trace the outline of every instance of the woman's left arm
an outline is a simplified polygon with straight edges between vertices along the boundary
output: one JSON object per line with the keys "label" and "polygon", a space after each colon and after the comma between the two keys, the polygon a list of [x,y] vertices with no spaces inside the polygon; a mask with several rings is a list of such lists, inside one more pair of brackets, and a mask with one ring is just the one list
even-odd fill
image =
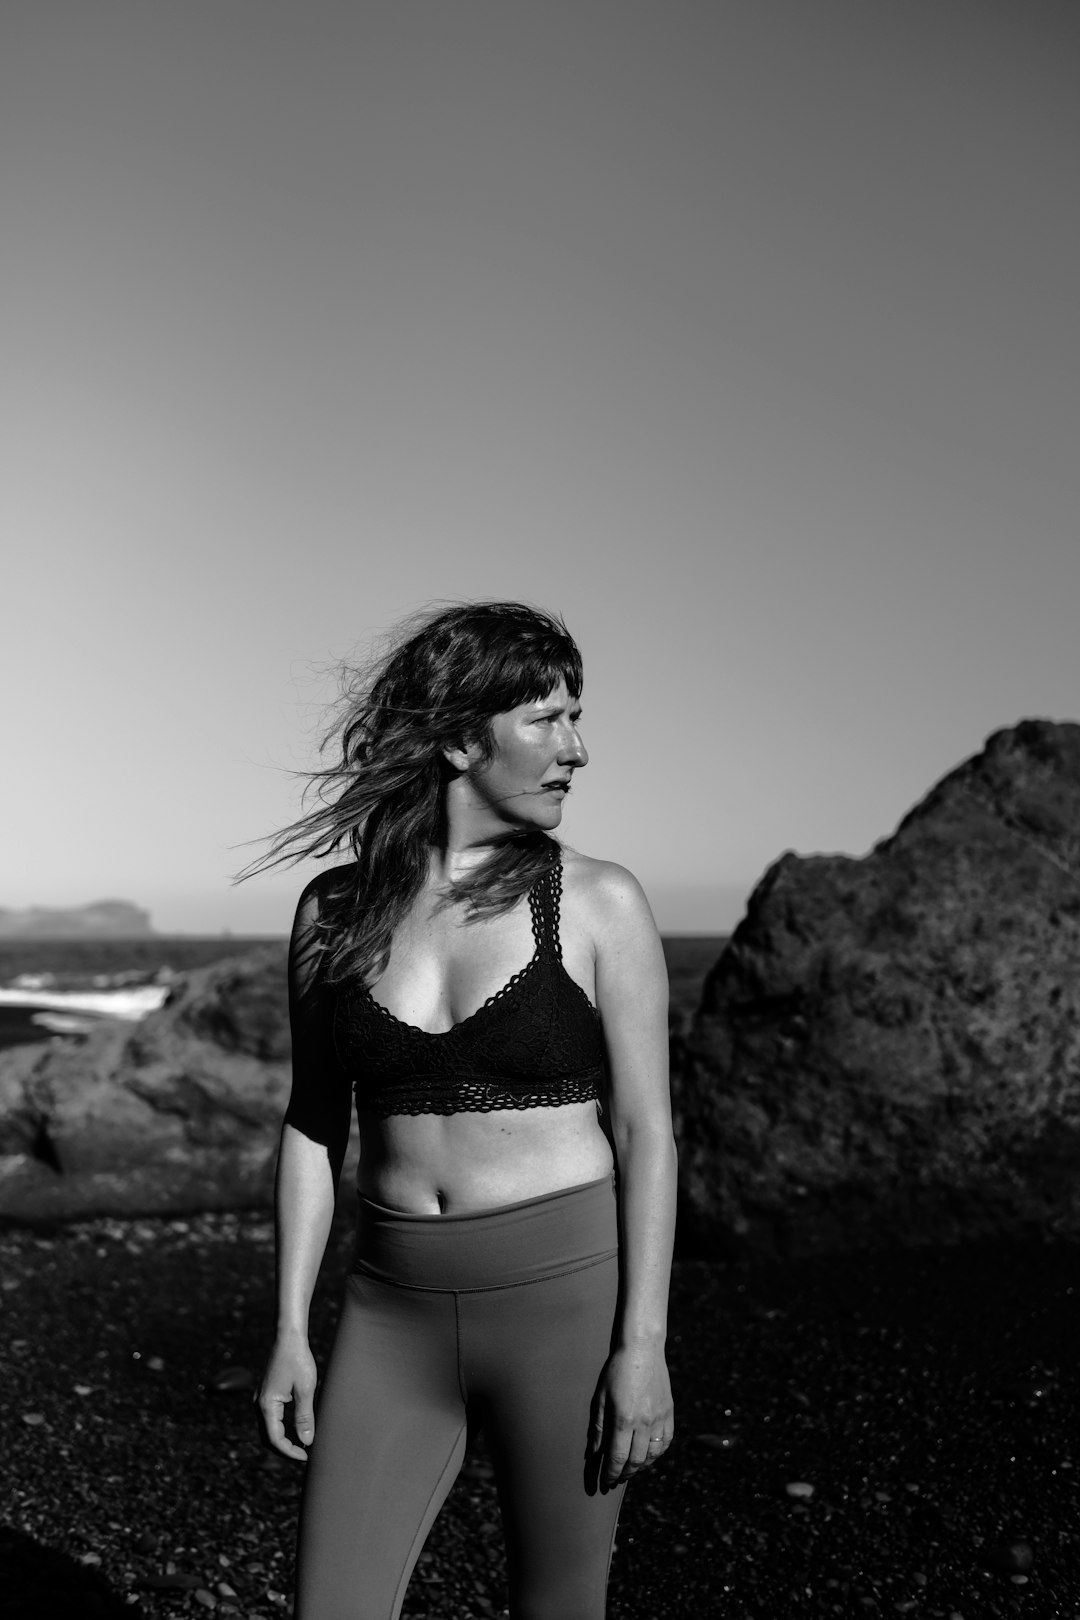
{"label": "woman's left arm", "polygon": [[672,1127],[668,1069],[667,974],[661,942],[644,893],[632,875],[620,867],[605,865],[594,889],[597,1005],[602,1018],[610,1070],[609,1115],[618,1169],[620,1236],[620,1302],[612,1350],[598,1387],[589,1447],[600,1462],[599,1477],[602,1486],[610,1489],[662,1455],[674,1434],[673,1404],[665,1355],[667,1305],[675,1221],[677,1162]]}

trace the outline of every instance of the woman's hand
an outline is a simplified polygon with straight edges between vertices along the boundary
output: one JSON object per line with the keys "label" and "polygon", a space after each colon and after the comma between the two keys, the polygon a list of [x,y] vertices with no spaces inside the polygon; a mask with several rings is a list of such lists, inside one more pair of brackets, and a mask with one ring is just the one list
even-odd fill
{"label": "woman's hand", "polygon": [[643,1342],[616,1349],[604,1367],[595,1396],[589,1451],[598,1464],[600,1488],[608,1490],[632,1477],[636,1472],[657,1460],[670,1445],[674,1432],[673,1403],[663,1347]]}
{"label": "woman's hand", "polygon": [[[305,1337],[277,1338],[271,1353],[257,1398],[265,1436],[271,1446],[289,1458],[307,1462],[306,1447],[312,1443],[315,1431],[313,1402],[317,1379],[316,1365]],[[290,1402],[294,1403],[293,1425],[302,1445],[295,1445],[285,1434],[284,1409]]]}

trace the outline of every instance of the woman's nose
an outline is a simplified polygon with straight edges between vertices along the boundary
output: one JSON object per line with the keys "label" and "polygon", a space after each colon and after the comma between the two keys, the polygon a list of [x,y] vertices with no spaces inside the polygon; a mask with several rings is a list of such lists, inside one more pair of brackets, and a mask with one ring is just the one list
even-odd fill
{"label": "woman's nose", "polygon": [[587,764],[589,756],[579,733],[573,728],[565,739],[559,757],[559,764],[571,764],[579,768]]}

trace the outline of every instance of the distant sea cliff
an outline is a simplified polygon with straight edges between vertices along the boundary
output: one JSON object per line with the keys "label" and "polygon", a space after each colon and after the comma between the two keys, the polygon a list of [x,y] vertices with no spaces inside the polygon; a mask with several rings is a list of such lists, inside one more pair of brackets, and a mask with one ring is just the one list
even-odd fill
{"label": "distant sea cliff", "polygon": [[45,938],[49,939],[139,937],[153,936],[154,932],[148,912],[126,900],[107,899],[72,908],[31,907],[26,909],[11,909],[0,907],[0,938]]}

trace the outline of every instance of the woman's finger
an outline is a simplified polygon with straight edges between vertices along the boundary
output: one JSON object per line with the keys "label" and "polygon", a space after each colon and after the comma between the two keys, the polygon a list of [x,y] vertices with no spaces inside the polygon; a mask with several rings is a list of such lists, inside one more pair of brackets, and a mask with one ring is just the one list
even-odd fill
{"label": "woman's finger", "polygon": [[262,1416],[265,1437],[272,1448],[293,1460],[307,1461],[307,1453],[302,1447],[289,1440],[285,1433],[284,1410],[291,1397],[269,1393],[260,1398],[258,1405]]}
{"label": "woman's finger", "polygon": [[610,1486],[617,1484],[625,1477],[629,1477],[625,1472],[632,1447],[634,1436],[633,1426],[624,1420],[616,1419],[611,1425],[606,1448],[606,1464],[604,1472],[604,1483]]}
{"label": "woman's finger", "polygon": [[643,1465],[649,1465],[656,1461],[664,1454],[671,1442],[672,1435],[664,1430],[649,1436]]}
{"label": "woman's finger", "polygon": [[312,1392],[306,1392],[302,1394],[298,1392],[295,1397],[294,1424],[298,1438],[305,1447],[310,1446],[314,1438],[315,1428]]}
{"label": "woman's finger", "polygon": [[594,1400],[593,1413],[589,1434],[588,1449],[591,1454],[595,1454],[602,1450],[604,1441],[605,1421],[605,1401],[603,1395],[599,1394]]}

